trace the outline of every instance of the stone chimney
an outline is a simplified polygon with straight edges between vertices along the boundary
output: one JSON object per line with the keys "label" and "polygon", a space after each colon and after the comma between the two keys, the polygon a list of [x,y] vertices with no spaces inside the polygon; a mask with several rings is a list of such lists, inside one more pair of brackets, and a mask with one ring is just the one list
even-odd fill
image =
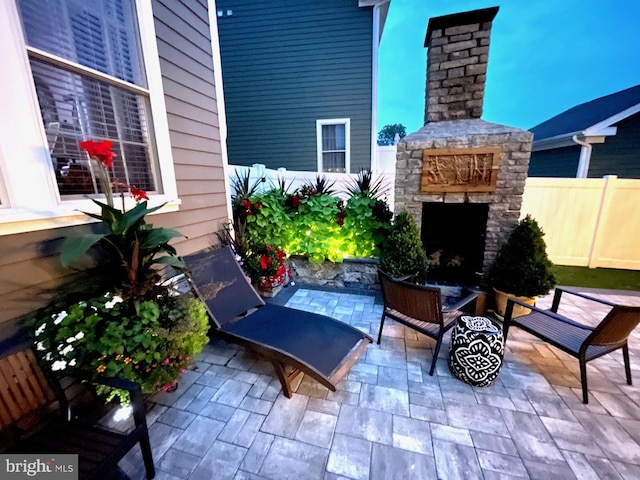
{"label": "stone chimney", "polygon": [[425,123],[451,120],[478,119],[482,114],[491,29],[493,20],[500,7],[492,7],[483,9],[431,18],[428,24],[425,45],[428,49],[427,56],[427,72],[425,118]]}

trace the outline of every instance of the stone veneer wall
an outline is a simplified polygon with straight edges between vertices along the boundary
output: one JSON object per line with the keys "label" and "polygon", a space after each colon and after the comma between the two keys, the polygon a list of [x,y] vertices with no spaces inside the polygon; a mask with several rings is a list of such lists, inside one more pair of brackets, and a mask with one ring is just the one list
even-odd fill
{"label": "stone veneer wall", "polygon": [[335,263],[327,261],[319,264],[309,262],[305,257],[293,256],[289,259],[290,266],[293,272],[293,281],[311,285],[341,287],[375,290],[379,289],[377,273],[378,263],[376,259],[355,259],[351,260],[347,259],[341,263]]}
{"label": "stone veneer wall", "polygon": [[[490,123],[480,119],[469,119],[429,123],[419,130],[402,139],[397,148],[395,191],[395,212],[405,209],[410,212],[419,226],[428,219],[422,219],[422,202],[468,203],[485,203],[489,205],[483,266],[483,273],[486,274],[500,247],[518,222],[530,156],[533,136],[530,132],[507,126]],[[421,193],[420,186],[424,149],[449,148],[471,148],[474,147],[501,147],[501,157],[495,192],[487,193]]]}

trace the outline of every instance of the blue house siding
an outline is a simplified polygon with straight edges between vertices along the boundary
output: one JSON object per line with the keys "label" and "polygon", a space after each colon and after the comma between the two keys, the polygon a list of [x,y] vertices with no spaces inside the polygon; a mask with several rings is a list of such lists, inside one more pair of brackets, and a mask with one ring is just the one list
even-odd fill
{"label": "blue house siding", "polygon": [[262,163],[272,168],[284,167],[288,169],[317,171],[316,120],[349,118],[351,126],[351,172],[370,166],[371,158],[372,50],[372,8],[359,8],[357,0],[285,0],[274,2],[251,0],[217,0],[218,20],[228,132],[227,144],[230,163],[240,165]]}
{"label": "blue house siding", "polygon": [[528,175],[534,177],[547,177],[570,178],[575,178],[577,170],[581,147],[578,145],[569,147],[552,149],[532,152],[529,167]]}
{"label": "blue house siding", "polygon": [[616,175],[621,178],[640,178],[640,112],[614,125],[618,128],[615,136],[607,137],[605,143],[601,144],[595,144],[593,148],[588,176],[591,177],[601,177],[605,175]]}

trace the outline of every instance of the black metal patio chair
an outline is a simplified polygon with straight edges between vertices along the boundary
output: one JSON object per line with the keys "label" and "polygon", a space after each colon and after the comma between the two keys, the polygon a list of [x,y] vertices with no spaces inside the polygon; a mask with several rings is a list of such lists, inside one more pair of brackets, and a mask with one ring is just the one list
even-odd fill
{"label": "black metal patio chair", "polygon": [[[515,299],[508,299],[504,322],[504,337],[506,342],[510,326],[516,326],[578,359],[580,367],[583,403],[588,404],[588,392],[586,364],[590,361],[622,348],[627,384],[632,384],[628,345],[628,337],[640,321],[640,307],[620,305],[576,291],[566,287],[557,287],[555,292],[551,310],[545,310],[525,304]],[[606,316],[594,327],[582,324],[557,313],[563,292],[612,307]],[[512,317],[514,304],[520,304],[530,309],[530,313],[522,316]]]}
{"label": "black metal patio chair", "polygon": [[462,309],[476,301],[478,293],[471,293],[452,306],[443,308],[440,288],[414,284],[393,278],[384,272],[378,270],[384,305],[377,342],[380,345],[385,318],[389,318],[436,340],[434,351],[429,374],[433,375],[444,333],[452,327],[456,318],[462,313]]}

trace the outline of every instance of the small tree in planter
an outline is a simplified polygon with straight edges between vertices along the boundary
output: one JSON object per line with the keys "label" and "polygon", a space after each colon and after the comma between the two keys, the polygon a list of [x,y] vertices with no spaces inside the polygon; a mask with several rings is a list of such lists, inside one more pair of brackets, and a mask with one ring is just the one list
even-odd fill
{"label": "small tree in planter", "polygon": [[379,265],[381,270],[394,277],[409,275],[415,276],[420,281],[426,280],[427,266],[427,261],[426,254],[423,248],[418,228],[412,216],[406,211],[401,211],[396,217],[392,225],[388,236],[381,249],[381,253],[379,259]]}
{"label": "small tree in planter", "polygon": [[[546,245],[543,238],[544,233],[535,219],[528,215],[520,221],[509,237],[507,243],[502,246],[491,268],[488,278],[490,284],[496,291],[496,308],[499,315],[504,315],[508,295],[514,296],[533,305],[535,301],[535,297],[546,294],[555,286],[557,281],[553,272],[553,265],[546,254]],[[514,316],[528,313],[528,310],[523,307],[517,310],[514,306]]]}

